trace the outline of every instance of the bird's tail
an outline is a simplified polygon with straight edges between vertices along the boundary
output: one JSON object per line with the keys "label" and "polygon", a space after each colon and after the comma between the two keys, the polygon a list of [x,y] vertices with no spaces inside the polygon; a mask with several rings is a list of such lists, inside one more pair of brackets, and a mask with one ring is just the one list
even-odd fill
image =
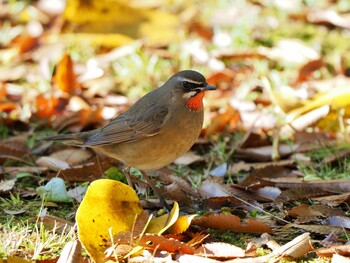
{"label": "bird's tail", "polygon": [[49,136],[45,136],[37,139],[37,140],[42,141],[62,141],[66,144],[68,145],[83,146],[88,137],[90,137],[93,131],[89,131],[85,132],[76,133],[66,134],[61,134]]}

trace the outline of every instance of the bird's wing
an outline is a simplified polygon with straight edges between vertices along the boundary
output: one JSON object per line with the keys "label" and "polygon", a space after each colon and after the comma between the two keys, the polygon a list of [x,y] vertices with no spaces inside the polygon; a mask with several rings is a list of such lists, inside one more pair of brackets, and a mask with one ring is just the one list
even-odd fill
{"label": "bird's wing", "polygon": [[169,112],[168,107],[164,106],[154,106],[149,108],[145,111],[135,116],[131,116],[126,112],[118,116],[105,126],[97,133],[91,136],[85,141],[84,145],[89,146],[100,146],[119,143],[126,143],[135,141],[158,134]]}

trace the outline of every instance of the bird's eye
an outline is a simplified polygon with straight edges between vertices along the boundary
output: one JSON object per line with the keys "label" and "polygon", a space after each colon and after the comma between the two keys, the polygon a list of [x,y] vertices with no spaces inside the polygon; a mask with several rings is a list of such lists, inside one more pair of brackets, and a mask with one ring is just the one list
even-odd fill
{"label": "bird's eye", "polygon": [[191,90],[192,86],[190,82],[186,81],[183,82],[183,87],[187,90]]}

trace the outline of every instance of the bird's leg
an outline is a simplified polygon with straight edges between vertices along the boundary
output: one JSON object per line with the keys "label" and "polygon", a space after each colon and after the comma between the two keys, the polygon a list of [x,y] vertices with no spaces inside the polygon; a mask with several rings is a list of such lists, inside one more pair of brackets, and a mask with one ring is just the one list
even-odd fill
{"label": "bird's leg", "polygon": [[166,211],[170,211],[170,208],[166,202],[166,201],[162,193],[161,193],[159,188],[155,186],[150,178],[145,171],[141,170],[141,172],[143,176],[146,180],[148,184],[151,188],[153,191],[157,196],[161,204]]}
{"label": "bird's leg", "polygon": [[130,174],[130,167],[126,166],[124,167],[124,171],[127,181],[128,185],[132,188],[133,188],[133,185]]}

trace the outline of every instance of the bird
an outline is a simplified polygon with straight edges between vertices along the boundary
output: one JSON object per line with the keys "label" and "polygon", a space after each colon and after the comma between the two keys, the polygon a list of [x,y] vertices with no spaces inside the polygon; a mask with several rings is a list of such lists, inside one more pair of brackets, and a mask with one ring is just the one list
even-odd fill
{"label": "bird", "polygon": [[193,70],[183,70],[173,75],[162,85],[142,97],[126,111],[117,116],[104,126],[94,130],[68,134],[61,134],[43,137],[40,140],[49,140],[62,141],[66,144],[75,146],[93,148],[105,154],[122,162],[127,166],[138,168],[165,208],[167,205],[158,188],[154,186],[146,172],[165,167],[182,155],[188,152],[199,136],[202,129],[204,116],[203,107],[203,99],[206,91],[215,90],[214,86],[209,85],[202,74]]}

